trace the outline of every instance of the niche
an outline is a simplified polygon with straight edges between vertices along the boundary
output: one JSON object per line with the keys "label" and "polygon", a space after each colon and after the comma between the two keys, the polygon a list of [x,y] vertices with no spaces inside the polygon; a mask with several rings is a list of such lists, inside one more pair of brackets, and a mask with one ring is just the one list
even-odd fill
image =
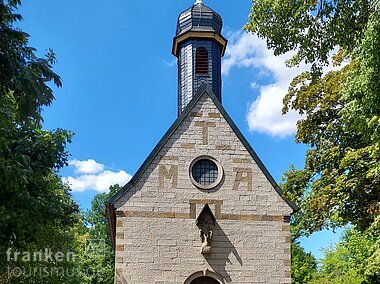
{"label": "niche", "polygon": [[198,226],[200,233],[201,243],[202,241],[201,252],[203,254],[210,254],[211,252],[211,244],[213,233],[214,227],[215,229],[216,219],[210,208],[208,204],[206,204],[203,208],[196,220],[196,225]]}

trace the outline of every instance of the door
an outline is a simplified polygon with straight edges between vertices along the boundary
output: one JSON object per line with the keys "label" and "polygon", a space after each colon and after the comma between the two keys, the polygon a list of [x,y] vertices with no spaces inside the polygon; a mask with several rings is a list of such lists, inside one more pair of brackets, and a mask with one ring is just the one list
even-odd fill
{"label": "door", "polygon": [[203,276],[198,278],[197,278],[193,280],[190,284],[220,284],[219,282],[214,279],[210,277],[207,277]]}

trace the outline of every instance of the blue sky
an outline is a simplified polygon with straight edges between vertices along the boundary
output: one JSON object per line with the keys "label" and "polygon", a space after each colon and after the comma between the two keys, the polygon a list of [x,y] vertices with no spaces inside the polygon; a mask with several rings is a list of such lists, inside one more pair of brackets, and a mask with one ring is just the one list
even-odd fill
{"label": "blue sky", "polygon": [[[112,0],[106,1],[92,0],[70,1],[33,0],[24,2],[20,10],[24,18],[21,27],[31,35],[30,42],[42,54],[49,48],[53,48],[57,55],[58,62],[53,69],[63,78],[63,88],[55,90],[56,102],[44,111],[45,128],[53,129],[58,127],[74,131],[76,135],[68,149],[71,154],[69,166],[61,171],[63,178],[72,184],[73,195],[83,209],[88,208],[92,198],[96,193],[105,191],[110,184],[119,183],[124,184],[136,171],[177,116],[177,68],[175,58],[171,53],[172,39],[174,35],[178,14],[190,6],[194,1],[177,1],[173,0],[151,1]],[[282,98],[292,77],[307,67],[291,70],[286,68],[284,62],[290,55],[275,57],[266,48],[264,41],[241,31],[246,22],[250,7],[250,1],[228,1],[206,0],[206,4],[222,15],[224,23],[223,35],[230,41],[223,62],[223,105],[276,180],[280,181],[282,173],[292,163],[298,168],[303,166],[305,146],[294,143],[295,122],[300,117],[293,112],[286,116],[281,115]],[[318,257],[322,256],[320,248],[337,241],[337,236],[328,232],[321,232],[301,241],[303,246]]]}

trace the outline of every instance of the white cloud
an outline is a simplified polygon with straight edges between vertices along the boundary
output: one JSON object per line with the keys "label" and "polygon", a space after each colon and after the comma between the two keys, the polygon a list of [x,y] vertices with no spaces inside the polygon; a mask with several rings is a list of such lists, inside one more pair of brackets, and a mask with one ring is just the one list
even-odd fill
{"label": "white cloud", "polygon": [[74,160],[69,161],[69,165],[75,167],[75,171],[80,174],[95,174],[100,172],[104,170],[104,165],[96,162],[95,160],[91,159],[81,161],[76,159]]}
{"label": "white cloud", "polygon": [[[293,78],[302,72],[309,70],[310,66],[301,63],[298,67],[289,68],[285,65],[286,60],[291,58],[295,53],[295,51],[278,56],[274,56],[273,51],[268,49],[265,40],[257,37],[256,35],[239,31],[229,34],[229,45],[227,48],[225,58],[222,63],[222,75],[227,76],[234,67],[241,68],[253,68],[257,69],[257,79],[266,78],[268,83],[263,84],[257,81],[251,82],[250,86],[252,90],[259,89],[259,94],[255,101],[250,104],[246,117],[248,125],[250,130],[264,133],[278,137],[286,137],[294,134],[296,130],[296,122],[302,118],[297,112],[290,110],[286,115],[282,115],[283,99]],[[336,67],[330,61],[330,65],[325,67],[323,71],[325,73],[332,70],[337,70],[346,64]],[[333,50],[330,55],[334,54],[338,50]]]}
{"label": "white cloud", "polygon": [[289,53],[279,56],[274,56],[273,51],[267,49],[265,40],[261,39],[254,35],[242,32],[238,32],[230,35],[230,44],[226,52],[226,59],[223,60],[222,69],[222,73],[227,76],[233,67],[244,68],[256,68],[258,73],[258,78],[263,77],[264,73],[270,79],[269,83],[263,85],[256,81],[251,82],[251,89],[259,89],[260,93],[256,100],[250,104],[246,117],[248,125],[250,130],[265,133],[273,136],[282,137],[292,135],[296,129],[296,122],[302,117],[292,110],[287,115],[282,115],[283,98],[287,92],[288,87],[292,79],[301,72],[307,70],[307,65],[302,65],[297,68],[288,68],[285,63],[294,53]]}
{"label": "white cloud", "polygon": [[277,85],[275,84],[260,87],[260,94],[256,100],[249,107],[247,115],[247,121],[250,130],[260,132],[279,137],[285,137],[294,133],[296,128],[296,123],[300,118],[299,114],[293,111],[289,111],[286,115],[282,115],[283,98],[286,92]]}
{"label": "white cloud", "polygon": [[233,66],[242,67],[251,67],[256,66],[258,62],[257,62],[256,58],[260,55],[256,53],[260,52],[265,51],[266,47],[265,42],[261,40],[256,40],[256,37],[250,34],[245,33],[241,32],[235,32],[228,35],[229,39],[229,43],[226,52],[225,57],[222,63],[222,75],[228,75]]}
{"label": "white cloud", "polygon": [[75,160],[70,161],[69,165],[74,167],[74,171],[75,175],[71,176],[63,177],[61,180],[69,185],[73,192],[82,192],[88,190],[94,190],[100,192],[107,192],[110,186],[115,184],[124,185],[131,179],[131,175],[126,172],[122,170],[117,171],[105,170],[105,166],[99,163],[92,159],[83,161]]}

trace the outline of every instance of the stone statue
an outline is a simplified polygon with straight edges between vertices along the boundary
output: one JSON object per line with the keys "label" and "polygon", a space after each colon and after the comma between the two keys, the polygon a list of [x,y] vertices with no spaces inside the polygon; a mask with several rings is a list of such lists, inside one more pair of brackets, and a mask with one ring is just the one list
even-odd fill
{"label": "stone statue", "polygon": [[204,254],[209,254],[211,251],[211,246],[212,232],[210,229],[207,234],[202,230],[200,230],[200,235],[202,243],[201,249],[201,253]]}

